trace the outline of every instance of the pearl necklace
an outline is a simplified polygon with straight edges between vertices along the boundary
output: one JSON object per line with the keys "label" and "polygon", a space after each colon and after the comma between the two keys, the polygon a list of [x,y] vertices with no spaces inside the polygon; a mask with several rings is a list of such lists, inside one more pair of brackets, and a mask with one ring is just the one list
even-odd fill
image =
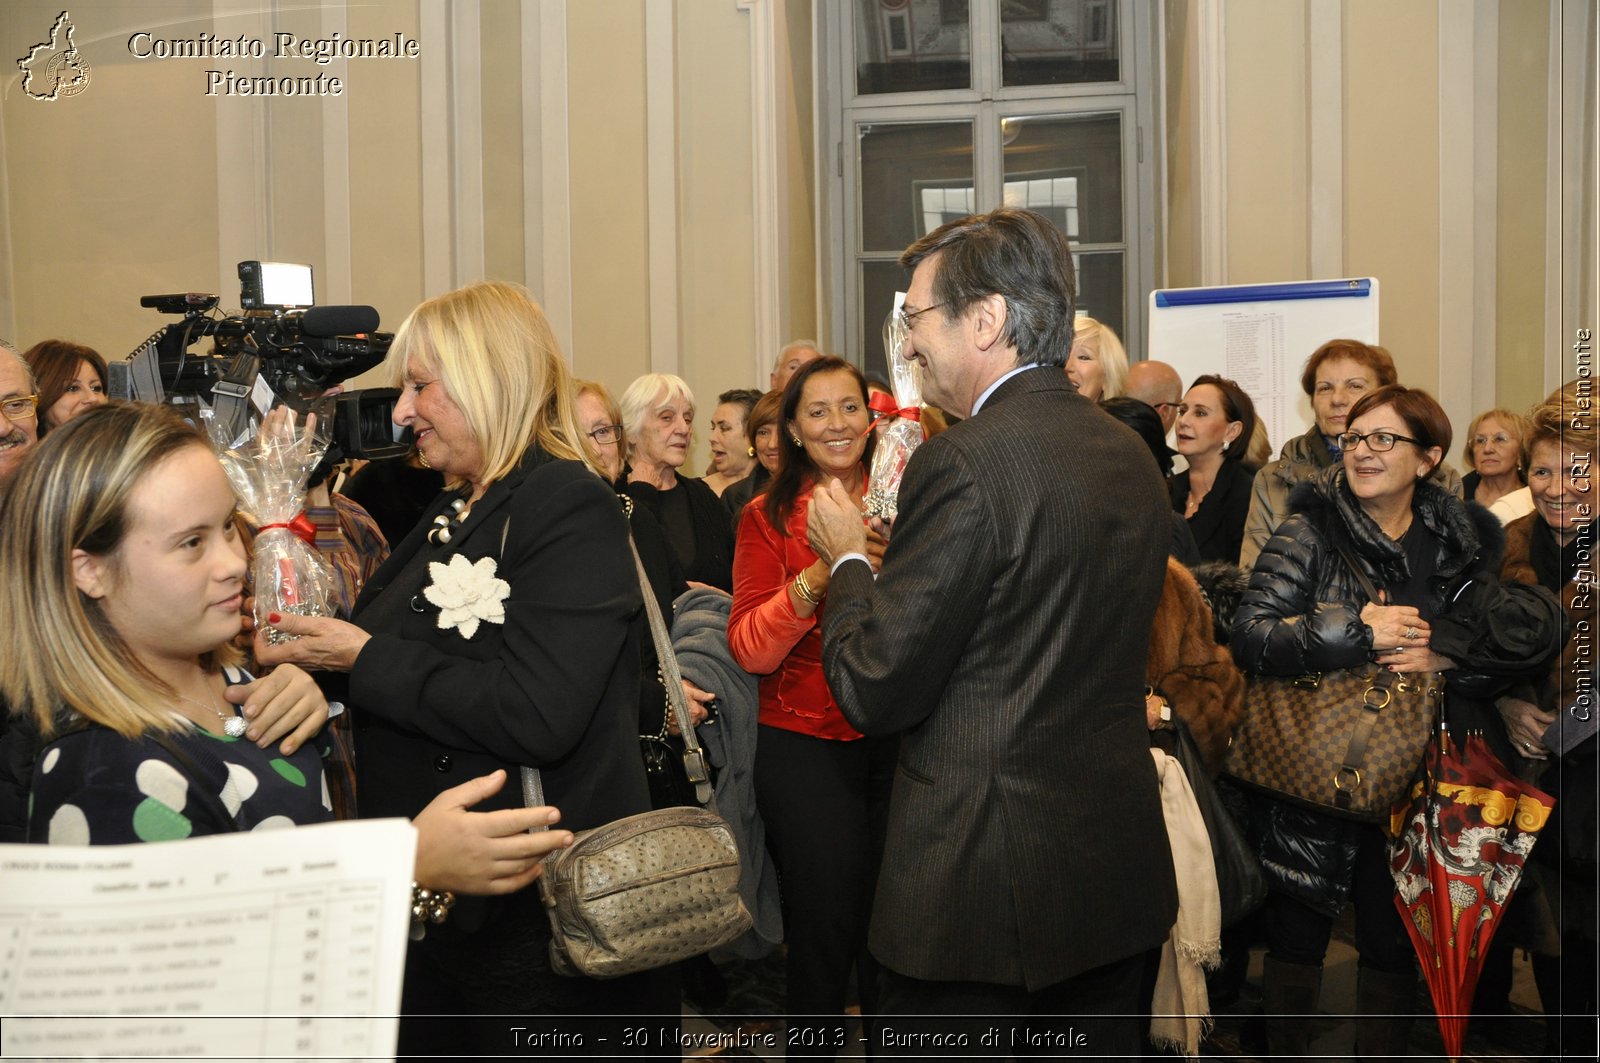
{"label": "pearl necklace", "polygon": [[186,701],[215,715],[222,724],[224,733],[229,737],[237,738],[243,736],[248,726],[246,719],[236,713],[230,716],[225,714],[209,705],[180,693],[176,695],[182,700]]}

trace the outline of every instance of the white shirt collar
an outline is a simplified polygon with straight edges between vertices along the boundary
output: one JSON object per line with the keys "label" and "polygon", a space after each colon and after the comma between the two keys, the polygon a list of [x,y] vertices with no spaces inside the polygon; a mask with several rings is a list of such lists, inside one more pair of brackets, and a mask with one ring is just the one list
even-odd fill
{"label": "white shirt collar", "polygon": [[986,389],[980,395],[974,404],[970,416],[975,416],[998,387],[1014,376],[1026,370],[1038,367],[1038,363],[1030,363],[1012,369],[997,379]]}

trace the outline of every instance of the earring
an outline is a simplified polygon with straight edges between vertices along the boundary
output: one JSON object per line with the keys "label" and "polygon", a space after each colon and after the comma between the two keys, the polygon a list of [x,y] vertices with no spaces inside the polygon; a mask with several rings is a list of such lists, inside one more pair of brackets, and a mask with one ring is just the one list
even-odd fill
{"label": "earring", "polygon": [[752,458],[756,456],[756,453],[753,447],[747,447],[747,456]]}
{"label": "earring", "polygon": [[1226,453],[1228,449],[1228,441],[1225,440],[1221,447],[1221,452]]}
{"label": "earring", "polygon": [[792,441],[794,445],[798,448],[803,447],[802,441],[798,435],[792,437]]}

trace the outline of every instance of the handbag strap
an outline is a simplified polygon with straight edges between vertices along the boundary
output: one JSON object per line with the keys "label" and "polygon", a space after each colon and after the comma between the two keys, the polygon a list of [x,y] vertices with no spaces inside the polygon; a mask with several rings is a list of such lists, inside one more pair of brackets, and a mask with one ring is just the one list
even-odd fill
{"label": "handbag strap", "polygon": [[629,542],[639,580],[668,702],[678,723],[679,733],[685,745],[684,762],[689,781],[695,786],[697,800],[703,807],[711,801],[712,790],[703,752],[693,725],[682,683],[682,676],[665,622],[635,542],[630,532]]}
{"label": "handbag strap", "polygon": [[[682,684],[682,677],[664,620],[636,545],[630,532],[629,541],[659,663],[667,698],[679,726],[679,732],[685,747],[683,759],[687,777],[694,786],[697,800],[703,807],[714,807],[714,795],[704,754],[693,726]],[[523,765],[521,772],[525,805],[531,806],[544,805],[541,774],[537,769]]]}
{"label": "handbag strap", "polygon": [[1382,592],[1376,587],[1363,568],[1358,562],[1345,543],[1337,542],[1334,547],[1350,568],[1372,603],[1377,604],[1383,604]]}

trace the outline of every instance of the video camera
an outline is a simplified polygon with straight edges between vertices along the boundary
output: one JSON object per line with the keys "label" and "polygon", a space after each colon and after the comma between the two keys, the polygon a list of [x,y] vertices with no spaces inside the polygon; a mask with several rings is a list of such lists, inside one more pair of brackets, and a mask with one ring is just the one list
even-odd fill
{"label": "video camera", "polygon": [[[387,354],[393,334],[378,331],[379,313],[370,306],[314,306],[310,265],[248,261],[238,263],[242,312],[231,316],[217,313],[218,295],[187,293],[141,297],[140,306],[183,317],[154,333],[123,361],[108,364],[109,390],[114,397],[180,405],[209,405],[226,438],[238,439],[250,424],[252,406],[260,417],[275,396],[303,411],[327,389],[378,365]],[[389,419],[399,392],[391,387],[346,392],[337,397],[329,451],[331,459],[399,457],[409,451],[409,436],[397,441]],[[214,341],[210,352],[190,351],[191,346],[205,337]]]}

